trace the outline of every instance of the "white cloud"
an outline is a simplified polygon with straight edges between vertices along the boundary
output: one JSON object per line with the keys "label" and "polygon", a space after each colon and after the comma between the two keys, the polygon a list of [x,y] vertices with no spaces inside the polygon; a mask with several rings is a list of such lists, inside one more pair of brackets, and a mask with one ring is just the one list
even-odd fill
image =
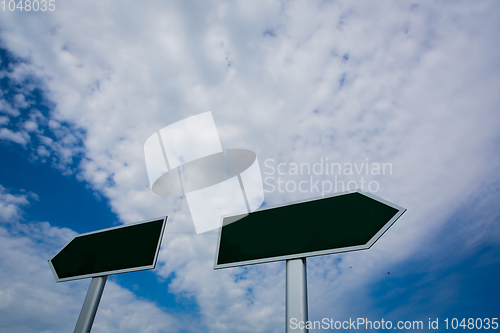
{"label": "white cloud", "polygon": [[37,130],[38,128],[38,124],[37,126],[36,122],[31,121],[27,121],[23,123],[23,127],[29,132],[32,132]]}
{"label": "white cloud", "polygon": [[[98,332],[143,332],[147,333],[169,331],[178,332],[182,326],[178,319],[171,315],[166,313],[152,303],[138,299],[133,293],[111,282],[106,284],[104,295],[93,327],[93,331]],[[190,324],[184,323],[186,326]]]}
{"label": "white cloud", "polygon": [[25,96],[21,94],[17,94],[13,96],[14,106],[15,107],[21,109],[25,108],[32,104],[32,102],[30,102],[26,101]]}
{"label": "white cloud", "polygon": [[1,101],[0,99],[0,111],[6,114],[11,115],[15,117],[19,115],[20,114],[18,110],[14,109],[9,103],[2,99]]}
{"label": "white cloud", "polygon": [[26,195],[13,195],[9,193],[4,187],[0,185],[0,218],[2,222],[13,220],[18,220],[21,216],[22,210],[21,212],[20,206],[29,204]]}
{"label": "white cloud", "polygon": [[[85,155],[79,175],[109,198],[113,209],[125,223],[166,214],[172,216],[170,228],[185,227],[191,223],[185,202],[175,198],[159,198],[149,191],[142,144],[154,131],[182,119],[211,110],[223,148],[247,148],[256,152],[261,163],[270,157],[278,162],[314,163],[325,157],[334,162],[366,162],[393,163],[393,175],[366,178],[380,182],[379,195],[409,209],[407,213],[370,251],[342,256],[343,261],[336,265],[333,257],[312,260],[311,274],[324,276],[315,280],[332,300],[343,290],[361,290],[372,277],[345,273],[348,263],[356,262],[365,272],[391,258],[392,262],[404,260],[418,253],[423,239],[440,228],[475,188],[499,166],[498,152],[499,60],[498,34],[500,13],[495,2],[418,3],[400,2],[274,2],[268,3],[196,3],[173,2],[158,4],[73,3],[57,9],[58,16],[8,15],[1,23],[1,37],[9,49],[31,61],[12,72],[12,78],[34,73],[45,82],[47,94],[57,105],[48,125],[55,130],[58,124],[67,123],[84,130],[84,134],[72,133],[73,129],[62,130],[53,144],[63,163],[71,163],[79,138],[86,146],[76,151]],[[255,318],[268,325],[270,331],[282,329],[283,277],[275,278],[283,264],[250,267],[243,280],[234,281],[239,270],[211,272],[215,236],[194,237],[166,233],[161,275],[176,274],[171,289],[180,294],[187,293],[195,298],[211,331],[256,330]],[[266,193],[266,203],[273,204],[317,195],[315,193]],[[252,304],[245,290],[248,286],[254,287]],[[309,178],[283,175],[284,181]],[[270,309],[267,315],[259,312],[261,308]]]}
{"label": "white cloud", "polygon": [[165,266],[160,267],[158,272],[160,276],[167,277],[171,274],[176,274],[169,286],[169,291],[182,295],[195,298],[201,309],[204,323],[210,331],[249,332],[263,331],[270,332],[281,332],[284,318],[284,267],[281,263],[268,265],[256,266],[251,269],[240,268],[235,270],[213,270],[213,266],[215,254],[215,245],[217,236],[214,232],[197,235],[185,235],[175,234],[164,237],[160,259],[165,262]]}
{"label": "white cloud", "polygon": [[5,128],[0,128],[0,140],[5,140],[14,142],[24,146],[28,141],[29,135],[26,134],[26,132],[15,132],[9,129]]}
{"label": "white cloud", "polygon": [[50,152],[43,146],[38,146],[37,150],[37,154],[41,157],[46,157],[50,156]]}
{"label": "white cloud", "polygon": [[9,118],[4,116],[0,116],[0,125],[4,125],[9,123]]}

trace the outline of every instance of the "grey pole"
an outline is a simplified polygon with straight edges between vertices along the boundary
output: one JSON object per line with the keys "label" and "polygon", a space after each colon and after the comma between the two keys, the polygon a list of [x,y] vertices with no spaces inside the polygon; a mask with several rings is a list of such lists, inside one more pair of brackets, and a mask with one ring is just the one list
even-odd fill
{"label": "grey pole", "polygon": [[[286,333],[298,332],[302,333],[306,333],[309,331],[304,327],[308,319],[307,292],[306,258],[299,258],[301,259],[286,260]],[[299,325],[304,328],[299,328]]]}
{"label": "grey pole", "polygon": [[105,285],[108,276],[101,276],[99,277],[93,277],[90,284],[89,288],[80,313],[74,332],[75,333],[90,333],[93,323],[98,307]]}

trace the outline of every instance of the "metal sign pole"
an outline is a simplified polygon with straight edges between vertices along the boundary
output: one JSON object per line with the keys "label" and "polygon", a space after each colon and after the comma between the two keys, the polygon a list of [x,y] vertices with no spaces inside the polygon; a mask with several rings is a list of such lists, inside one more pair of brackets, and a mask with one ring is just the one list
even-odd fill
{"label": "metal sign pole", "polygon": [[305,327],[308,317],[307,294],[307,283],[306,262],[306,258],[296,259],[286,260],[286,333],[290,333],[295,332],[306,333],[309,331]]}
{"label": "metal sign pole", "polygon": [[80,313],[74,332],[75,333],[90,333],[93,323],[101,298],[105,285],[107,279],[107,275],[103,276],[97,277],[92,278],[89,288]]}

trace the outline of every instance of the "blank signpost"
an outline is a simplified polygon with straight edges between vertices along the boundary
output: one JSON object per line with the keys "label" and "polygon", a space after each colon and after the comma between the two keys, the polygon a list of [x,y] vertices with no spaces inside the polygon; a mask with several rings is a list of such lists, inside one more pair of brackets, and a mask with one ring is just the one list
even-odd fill
{"label": "blank signpost", "polygon": [[295,318],[297,322],[307,322],[307,302],[306,257],[369,249],[407,209],[389,202],[370,193],[355,191],[273,207],[268,207],[254,212],[222,217],[214,269],[218,269],[285,260],[287,261],[286,318],[286,332],[307,332],[308,329],[290,328],[290,319]]}
{"label": "blank signpost", "polygon": [[150,269],[155,268],[167,217],[160,218],[134,223],[88,233],[76,236],[49,261],[50,266],[57,282],[67,281],[92,277],[92,279],[74,331],[76,333],[90,332],[108,275]]}

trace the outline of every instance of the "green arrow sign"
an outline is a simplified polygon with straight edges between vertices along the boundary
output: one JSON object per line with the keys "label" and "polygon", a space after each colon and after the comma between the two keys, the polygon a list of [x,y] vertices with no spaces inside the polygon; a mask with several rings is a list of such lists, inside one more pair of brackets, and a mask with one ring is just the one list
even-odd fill
{"label": "green arrow sign", "polygon": [[79,235],[76,236],[51,259],[49,263],[57,282],[107,275],[140,270],[151,269],[155,267],[158,254],[167,217],[166,217],[125,225]]}
{"label": "green arrow sign", "polygon": [[219,235],[218,248],[214,269],[231,267],[312,256],[367,249],[371,247],[382,235],[406,210],[401,207],[384,200],[372,194],[357,191],[352,193],[337,194],[333,196],[274,207],[267,208],[250,213],[223,217]]}

